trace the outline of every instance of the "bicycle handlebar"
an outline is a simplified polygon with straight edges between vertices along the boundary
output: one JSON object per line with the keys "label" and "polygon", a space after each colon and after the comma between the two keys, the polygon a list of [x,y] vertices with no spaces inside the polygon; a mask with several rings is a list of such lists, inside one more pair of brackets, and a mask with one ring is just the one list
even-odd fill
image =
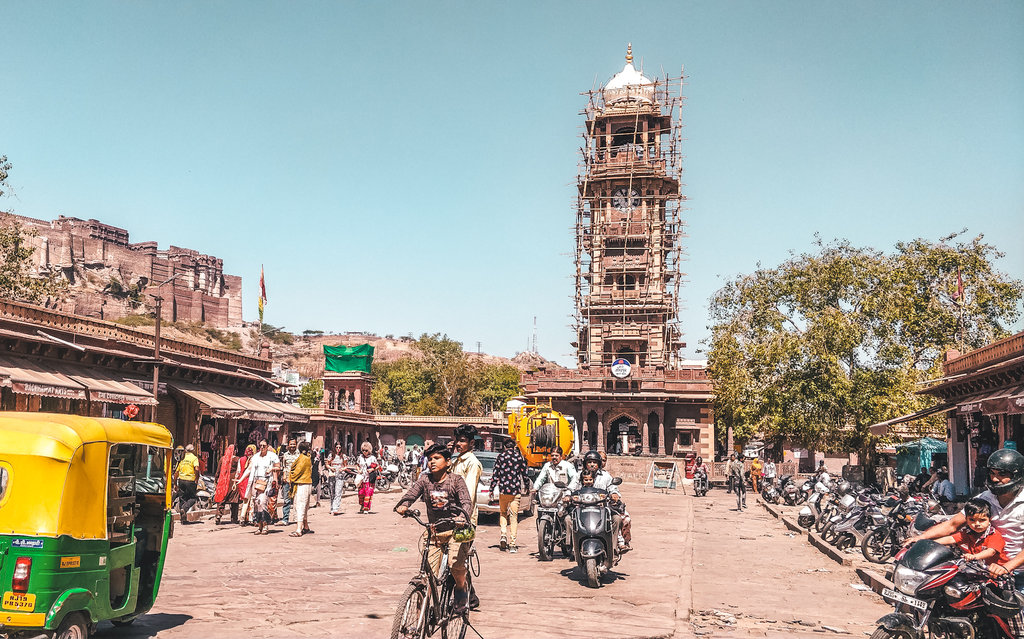
{"label": "bicycle handlebar", "polygon": [[435,527],[442,524],[458,524],[460,521],[456,518],[448,517],[439,519],[434,522],[425,522],[420,519],[420,511],[416,509],[408,509],[402,516],[406,518],[412,518],[419,524],[424,527]]}

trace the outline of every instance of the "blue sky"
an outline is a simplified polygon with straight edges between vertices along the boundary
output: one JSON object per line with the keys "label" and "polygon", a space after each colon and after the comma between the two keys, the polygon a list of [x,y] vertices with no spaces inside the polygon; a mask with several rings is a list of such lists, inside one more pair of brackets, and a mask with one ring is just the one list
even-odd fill
{"label": "blue sky", "polygon": [[128,229],[133,240],[188,247],[221,257],[227,272],[243,276],[246,318],[254,319],[260,263],[267,269],[267,322],[295,331],[446,332],[471,348],[508,356],[526,348],[536,315],[540,353],[570,365],[574,191],[584,100],[579,93],[600,85],[621,69],[627,41],[649,76],[686,70],[685,192],[689,199],[687,277],[681,314],[690,357],[707,335],[707,299],[726,279],[812,248],[815,233],[882,249],[915,237],[935,239],[964,227],[984,235],[1007,253],[999,268],[1017,278],[1024,277],[1024,10],[1022,2],[388,2],[4,2],[0,6],[5,60],[0,115],[0,153],[10,157],[16,197],[0,203],[19,214],[51,220],[58,215],[93,218]]}

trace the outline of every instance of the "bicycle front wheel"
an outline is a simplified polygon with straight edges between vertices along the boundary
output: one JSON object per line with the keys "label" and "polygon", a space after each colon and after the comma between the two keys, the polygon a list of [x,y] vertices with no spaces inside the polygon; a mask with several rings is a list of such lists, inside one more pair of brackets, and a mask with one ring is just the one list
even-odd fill
{"label": "bicycle front wheel", "polygon": [[396,611],[391,635],[391,639],[425,639],[427,628],[427,610],[428,601],[425,587],[418,584],[410,584],[403,594]]}

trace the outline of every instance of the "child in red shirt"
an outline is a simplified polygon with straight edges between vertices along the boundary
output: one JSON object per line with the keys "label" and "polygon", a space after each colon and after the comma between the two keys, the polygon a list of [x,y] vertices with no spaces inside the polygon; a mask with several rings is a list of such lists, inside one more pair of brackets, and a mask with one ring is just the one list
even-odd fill
{"label": "child in red shirt", "polygon": [[964,513],[966,517],[966,524],[952,535],[943,537],[936,540],[939,544],[948,545],[956,545],[962,550],[964,559],[982,561],[989,565],[1004,562],[1008,559],[1004,553],[1005,542],[1001,534],[991,526],[991,508],[989,503],[980,499],[972,499],[965,504]]}

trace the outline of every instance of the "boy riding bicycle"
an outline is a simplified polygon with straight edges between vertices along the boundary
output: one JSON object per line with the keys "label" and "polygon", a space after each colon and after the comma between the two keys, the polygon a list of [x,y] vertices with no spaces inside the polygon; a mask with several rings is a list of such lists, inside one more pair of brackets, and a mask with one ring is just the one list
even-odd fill
{"label": "boy riding bicycle", "polygon": [[[442,519],[455,518],[462,526],[469,523],[473,502],[463,478],[450,472],[449,468],[450,450],[443,445],[435,443],[425,451],[428,473],[422,473],[398,502],[394,511],[403,516],[416,500],[422,498],[426,508],[428,521],[432,524]],[[464,612],[468,603],[467,580],[467,559],[472,543],[452,541],[454,529],[442,530],[438,527],[433,538],[433,546],[430,550],[429,563],[435,575],[439,574],[444,546],[448,545],[449,569],[456,583],[454,596],[455,610],[457,614]],[[427,543],[428,535],[425,530],[423,543]]]}

